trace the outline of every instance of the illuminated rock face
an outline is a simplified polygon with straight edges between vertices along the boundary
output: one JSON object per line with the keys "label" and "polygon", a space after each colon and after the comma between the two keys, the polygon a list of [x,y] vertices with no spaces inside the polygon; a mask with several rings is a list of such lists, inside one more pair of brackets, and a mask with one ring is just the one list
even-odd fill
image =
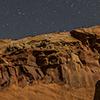
{"label": "illuminated rock face", "polygon": [[[93,28],[79,29],[73,30],[70,32],[63,32],[46,34],[33,37],[28,37],[23,39],[17,40],[13,40],[7,43],[7,40],[2,40],[4,45],[0,47],[0,88],[1,92],[4,88],[5,89],[14,85],[17,87],[27,87],[31,85],[31,87],[35,89],[36,85],[40,86],[40,84],[43,84],[47,86],[55,84],[60,86],[61,87],[65,89],[61,90],[63,89],[58,90],[65,94],[62,97],[63,100],[92,100],[95,94],[95,98],[96,98],[98,93],[96,93],[98,92],[94,93],[96,81],[100,80],[100,35],[97,33],[100,32],[100,27],[92,27]],[[57,99],[61,100],[62,99],[58,97],[55,99]],[[54,91],[57,91],[55,87],[54,86]],[[70,99],[65,98],[66,96]],[[99,100],[99,99],[93,99],[95,100]],[[96,31],[91,31],[94,30]],[[59,96],[61,95],[60,93]],[[52,99],[47,99],[50,100]]]}

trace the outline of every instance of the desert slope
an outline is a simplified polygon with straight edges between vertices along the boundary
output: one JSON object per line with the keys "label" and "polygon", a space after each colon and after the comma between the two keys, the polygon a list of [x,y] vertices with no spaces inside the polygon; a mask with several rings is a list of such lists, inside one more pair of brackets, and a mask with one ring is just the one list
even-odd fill
{"label": "desert slope", "polygon": [[61,32],[51,33],[29,37],[17,40],[4,40],[0,40],[0,94],[0,100],[93,100],[95,92],[95,85],[100,78],[100,26],[96,26],[94,27],[75,29],[69,32]]}

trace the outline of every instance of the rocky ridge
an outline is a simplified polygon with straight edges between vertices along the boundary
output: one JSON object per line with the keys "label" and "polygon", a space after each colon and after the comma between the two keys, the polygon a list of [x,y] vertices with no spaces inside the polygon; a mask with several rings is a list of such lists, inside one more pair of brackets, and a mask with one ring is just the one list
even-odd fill
{"label": "rocky ridge", "polygon": [[[27,37],[22,39],[16,40],[0,40],[0,91],[1,91],[10,87],[14,85],[15,86],[24,88],[24,87],[37,85],[39,86],[40,84],[47,85],[51,85],[55,84],[64,88],[66,89],[63,91],[65,94],[63,100],[92,100],[94,95],[94,91],[96,82],[100,79],[100,26],[94,26],[96,27],[85,28],[75,29],[69,32],[59,32],[40,35],[32,37]],[[67,95],[67,91],[72,93]],[[53,98],[51,99],[47,99],[49,100],[53,100]],[[55,99],[62,100],[58,98],[57,98]],[[37,100],[41,100],[39,99],[34,99]],[[62,91],[61,88],[60,91]],[[88,98],[87,96],[88,93]]]}

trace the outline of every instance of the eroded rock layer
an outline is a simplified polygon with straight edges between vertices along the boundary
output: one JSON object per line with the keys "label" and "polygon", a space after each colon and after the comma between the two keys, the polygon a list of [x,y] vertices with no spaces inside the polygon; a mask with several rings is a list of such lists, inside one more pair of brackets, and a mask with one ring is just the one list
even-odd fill
{"label": "eroded rock layer", "polygon": [[[41,35],[33,37],[29,37],[22,39],[18,40],[14,40],[7,42],[5,41],[7,40],[1,40],[2,43],[0,47],[0,89],[1,91],[13,85],[17,87],[23,87],[32,85],[32,88],[34,85],[38,85],[42,84],[47,85],[52,84],[56,84],[64,88],[66,90],[59,90],[64,92],[65,94],[63,100],[93,100],[95,85],[98,80],[100,80],[100,26],[96,27],[81,29],[72,30],[71,32],[62,32],[46,34]],[[85,95],[84,97],[79,94],[85,91],[83,94]],[[71,94],[67,94],[67,92],[71,92]],[[51,99],[47,99],[49,100],[53,100],[53,98]],[[72,92],[75,90],[77,92]],[[67,95],[69,99],[66,98]],[[39,100],[41,99],[37,99],[35,100]],[[88,98],[87,96],[88,93]]]}

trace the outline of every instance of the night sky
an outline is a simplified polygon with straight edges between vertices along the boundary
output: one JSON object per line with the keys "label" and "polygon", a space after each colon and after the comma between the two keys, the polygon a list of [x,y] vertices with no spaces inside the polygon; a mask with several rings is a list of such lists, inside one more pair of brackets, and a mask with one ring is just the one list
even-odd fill
{"label": "night sky", "polygon": [[71,30],[71,29],[79,27],[85,27],[99,24],[100,26],[100,0],[0,0],[0,38],[20,38],[28,35],[32,35],[42,33],[52,32],[59,31]]}

